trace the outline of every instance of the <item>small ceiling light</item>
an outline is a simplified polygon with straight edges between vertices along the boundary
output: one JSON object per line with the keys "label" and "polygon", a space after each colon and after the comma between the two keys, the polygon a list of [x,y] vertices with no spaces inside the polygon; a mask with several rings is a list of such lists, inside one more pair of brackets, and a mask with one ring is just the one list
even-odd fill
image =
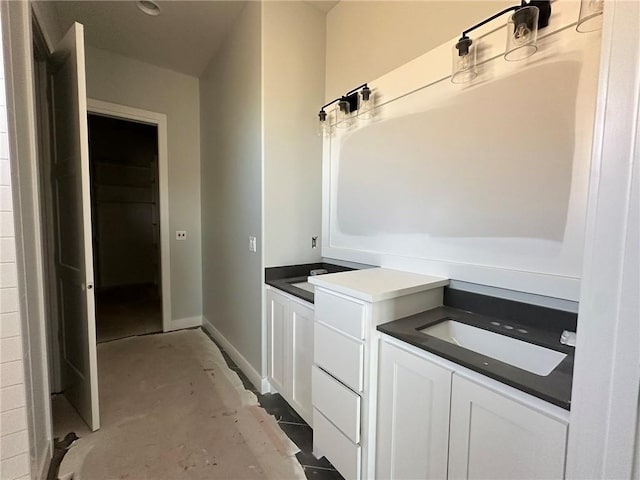
{"label": "small ceiling light", "polygon": [[581,0],[578,22],[577,23],[576,30],[581,33],[593,32],[602,29],[602,17],[604,5],[604,0]]}
{"label": "small ceiling light", "polygon": [[136,4],[139,10],[148,15],[152,16],[156,16],[160,15],[161,11],[160,7],[155,1],[149,0],[138,0]]}

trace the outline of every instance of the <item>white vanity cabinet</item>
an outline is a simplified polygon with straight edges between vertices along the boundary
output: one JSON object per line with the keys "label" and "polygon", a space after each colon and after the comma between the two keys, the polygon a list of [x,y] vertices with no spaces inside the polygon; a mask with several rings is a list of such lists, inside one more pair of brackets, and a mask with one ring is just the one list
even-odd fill
{"label": "white vanity cabinet", "polygon": [[268,287],[266,295],[267,303],[268,367],[269,381],[274,390],[278,391],[296,411],[308,424],[312,425],[311,380],[311,371],[313,363],[313,342],[314,312],[313,305]]}
{"label": "white vanity cabinet", "polygon": [[381,341],[380,354],[377,423],[377,478],[386,479],[422,478],[429,479],[563,479],[564,472],[569,415],[567,411],[397,340],[384,336]]}
{"label": "white vanity cabinet", "polygon": [[451,419],[449,461],[449,479],[507,479],[514,480],[537,479],[562,479],[564,475],[568,423],[522,403],[514,398],[492,390],[483,385],[454,374],[452,389]]}
{"label": "white vanity cabinet", "polygon": [[378,404],[376,472],[378,479],[443,479],[447,477],[447,466],[452,370],[428,361],[422,357],[386,342],[381,342],[378,390]]}
{"label": "white vanity cabinet", "polygon": [[437,307],[442,305],[443,287],[449,283],[447,279],[377,268],[309,278],[315,286],[315,314],[313,383],[314,453],[317,457],[325,456],[346,479],[353,480],[375,478],[375,434],[378,367],[378,338],[377,325]]}

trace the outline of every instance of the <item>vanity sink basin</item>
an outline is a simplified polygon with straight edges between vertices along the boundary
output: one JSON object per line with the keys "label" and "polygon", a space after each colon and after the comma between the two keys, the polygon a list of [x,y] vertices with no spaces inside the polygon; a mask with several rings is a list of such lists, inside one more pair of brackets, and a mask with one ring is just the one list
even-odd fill
{"label": "vanity sink basin", "polygon": [[314,293],[314,285],[313,285],[308,282],[300,282],[296,283],[292,283],[291,285],[298,288],[302,289],[311,293]]}
{"label": "vanity sink basin", "polygon": [[484,355],[535,374],[541,376],[547,376],[554,370],[567,355],[563,353],[503,335],[452,320],[445,320],[429,327],[419,330],[421,333],[432,336],[474,352]]}

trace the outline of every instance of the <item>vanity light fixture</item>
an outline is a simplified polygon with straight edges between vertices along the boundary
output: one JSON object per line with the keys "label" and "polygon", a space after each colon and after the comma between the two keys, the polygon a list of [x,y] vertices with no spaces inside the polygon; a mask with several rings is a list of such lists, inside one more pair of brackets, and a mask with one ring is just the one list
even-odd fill
{"label": "vanity light fixture", "polygon": [[593,32],[602,29],[602,23],[604,4],[604,0],[581,0],[579,15],[576,27],[576,30],[581,33]]}
{"label": "vanity light fixture", "polygon": [[455,46],[453,52],[453,68],[451,79],[452,83],[464,83],[472,80],[477,76],[476,63],[476,42],[467,34],[509,12],[514,12],[509,17],[507,25],[507,46],[504,57],[509,61],[515,61],[525,59],[537,51],[537,33],[539,28],[547,27],[551,13],[551,0],[532,0],[528,2],[522,0],[521,4],[506,8],[464,31]]}
{"label": "vanity light fixture", "polygon": [[329,136],[331,133],[331,127],[328,114],[325,109],[330,106],[336,104],[336,120],[334,124],[337,128],[346,128],[353,124],[355,120],[354,112],[358,112],[357,117],[364,119],[372,118],[374,108],[373,93],[366,83],[351,90],[344,95],[333,100],[322,106],[318,116],[319,123],[318,134],[322,136]]}

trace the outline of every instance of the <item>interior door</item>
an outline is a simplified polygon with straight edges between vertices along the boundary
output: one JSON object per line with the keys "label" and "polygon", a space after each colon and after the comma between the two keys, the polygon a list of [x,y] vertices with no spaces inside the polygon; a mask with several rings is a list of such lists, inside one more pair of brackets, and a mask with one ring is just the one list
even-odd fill
{"label": "interior door", "polygon": [[53,187],[56,240],[55,264],[61,338],[63,388],[65,395],[93,431],[99,429],[99,414],[94,294],[93,283],[90,183],[83,26],[75,22],[64,37],[51,57],[50,87],[53,146]]}

